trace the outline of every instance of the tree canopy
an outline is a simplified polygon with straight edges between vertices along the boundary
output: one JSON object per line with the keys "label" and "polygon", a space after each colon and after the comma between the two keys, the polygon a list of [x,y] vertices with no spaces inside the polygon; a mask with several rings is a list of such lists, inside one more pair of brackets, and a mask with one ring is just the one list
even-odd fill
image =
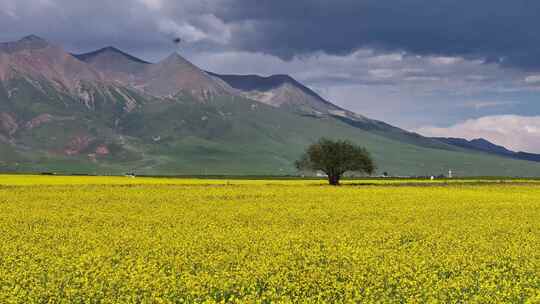
{"label": "tree canopy", "polygon": [[321,171],[327,174],[330,185],[339,185],[340,180],[346,172],[361,172],[371,174],[375,171],[375,164],[368,151],[364,148],[356,145],[346,140],[333,140],[322,138],[316,143],[309,146],[304,154],[296,163],[296,167],[300,170]]}

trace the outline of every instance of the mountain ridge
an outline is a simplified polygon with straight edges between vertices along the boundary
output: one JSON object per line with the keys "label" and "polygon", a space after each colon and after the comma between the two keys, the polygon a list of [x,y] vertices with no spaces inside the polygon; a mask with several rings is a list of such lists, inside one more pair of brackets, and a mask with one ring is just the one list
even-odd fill
{"label": "mountain ridge", "polygon": [[106,78],[117,81],[126,86],[130,86],[140,90],[144,93],[160,97],[174,96],[179,93],[187,93],[200,100],[206,100],[215,95],[225,95],[231,92],[229,88],[221,82],[216,81],[211,77],[176,52],[171,53],[169,56],[156,63],[150,63],[120,50],[114,47],[107,47],[92,52],[73,55],[78,59],[103,72]]}
{"label": "mountain ridge", "polygon": [[250,91],[260,89],[270,90],[286,83],[290,83],[301,88],[306,93],[337,108],[341,108],[324,99],[314,91],[301,83],[288,74],[275,74],[267,76],[262,76],[255,74],[248,74],[244,75],[234,74],[220,74],[207,71],[207,73],[220,78],[230,84],[233,88],[245,91]]}
{"label": "mountain ridge", "polygon": [[364,146],[373,153],[380,169],[398,175],[424,175],[444,173],[451,169],[458,175],[538,175],[540,164],[454,146],[415,134],[343,109],[329,102],[290,76],[258,77],[251,88],[227,83],[230,78],[202,70],[178,54],[174,54],[158,63],[145,63],[115,48],[103,48],[86,56],[69,54],[61,48],[42,41],[36,37],[29,37],[21,41],[5,44],[0,53],[0,72],[4,71],[6,77],[0,78],[0,170],[22,172],[50,171],[107,174],[130,172],[153,174],[295,174],[294,162],[307,146],[321,137],[346,139]]}
{"label": "mountain ridge", "polygon": [[540,154],[531,153],[520,151],[514,151],[510,150],[503,146],[495,144],[487,140],[482,138],[478,138],[470,140],[465,139],[461,138],[447,137],[434,137],[432,138],[452,145],[461,147],[469,149],[512,158],[537,162],[540,162]]}
{"label": "mountain ridge", "polygon": [[151,64],[151,63],[143,60],[130,54],[123,51],[113,46],[108,46],[91,52],[79,54],[76,54],[72,53],[73,56],[82,61],[85,61],[100,55],[104,53],[116,53],[126,57],[131,60],[142,64]]}
{"label": "mountain ridge", "polygon": [[268,104],[272,106],[286,108],[307,114],[316,115],[328,115],[332,114],[345,116],[357,119],[365,119],[357,114],[342,108],[324,99],[318,94],[289,75],[283,74],[272,75],[265,77],[253,74],[248,75],[221,74],[210,72],[207,73],[222,80],[241,93],[244,97]]}
{"label": "mountain ridge", "polygon": [[22,50],[35,49],[41,49],[47,47],[51,45],[48,41],[38,36],[34,35],[28,35],[16,41],[4,42],[0,42],[0,51],[11,53],[17,52]]}

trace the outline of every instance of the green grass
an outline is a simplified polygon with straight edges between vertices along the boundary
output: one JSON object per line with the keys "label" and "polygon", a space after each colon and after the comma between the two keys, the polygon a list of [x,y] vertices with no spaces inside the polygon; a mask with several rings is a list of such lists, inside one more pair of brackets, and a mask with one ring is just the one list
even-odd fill
{"label": "green grass", "polygon": [[[367,148],[375,158],[379,173],[386,171],[392,175],[409,176],[446,174],[451,169],[456,176],[540,176],[540,163],[515,160],[481,153],[449,148],[445,145],[437,146],[391,128],[366,131],[334,118],[318,118],[301,116],[255,102],[237,98],[220,98],[204,103],[188,99],[162,101],[148,100],[131,92],[126,92],[138,100],[140,106],[132,113],[119,115],[118,110],[123,102],[117,94],[113,101],[102,95],[97,97],[96,111],[86,109],[76,102],[54,93],[50,87],[45,86],[45,93],[33,88],[27,83],[21,81],[11,85],[22,87],[23,93],[8,101],[0,93],[0,110],[15,113],[19,121],[26,121],[42,113],[74,116],[76,120],[67,120],[48,123],[32,130],[21,130],[16,136],[12,154],[22,155],[27,161],[1,166],[0,170],[12,172],[28,172],[57,171],[63,173],[82,173],[119,174],[130,171],[145,174],[188,175],[193,174],[250,175],[286,175],[297,174],[293,164],[307,146],[322,137],[348,139]],[[89,136],[100,142],[115,146],[114,153],[93,163],[86,155],[93,151],[82,151],[81,155],[73,157],[62,156],[62,151],[74,136]],[[7,157],[0,154],[0,161],[11,162]]]}

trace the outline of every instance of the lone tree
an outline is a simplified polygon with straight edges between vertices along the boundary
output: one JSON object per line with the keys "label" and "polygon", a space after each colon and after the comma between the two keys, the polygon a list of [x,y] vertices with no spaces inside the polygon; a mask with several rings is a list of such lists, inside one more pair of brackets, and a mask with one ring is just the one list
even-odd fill
{"label": "lone tree", "polygon": [[308,147],[304,155],[295,164],[298,170],[323,171],[328,177],[329,185],[339,185],[341,177],[347,172],[363,172],[371,175],[375,169],[375,164],[367,150],[346,140],[339,140],[335,141],[323,138],[316,143]]}

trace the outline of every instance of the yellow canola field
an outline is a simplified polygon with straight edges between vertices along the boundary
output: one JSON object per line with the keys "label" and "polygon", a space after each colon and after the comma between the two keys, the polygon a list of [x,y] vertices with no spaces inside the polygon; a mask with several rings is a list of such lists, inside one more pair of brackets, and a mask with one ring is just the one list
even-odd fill
{"label": "yellow canola field", "polygon": [[535,182],[498,184],[474,182],[391,186],[383,181],[352,181],[341,187],[325,186],[323,181],[266,181],[127,178],[123,177],[75,177],[7,176],[0,176],[0,303],[208,303],[231,302],[245,303],[302,302],[309,303],[348,302],[421,303],[430,302],[453,303],[540,303],[540,184]]}

